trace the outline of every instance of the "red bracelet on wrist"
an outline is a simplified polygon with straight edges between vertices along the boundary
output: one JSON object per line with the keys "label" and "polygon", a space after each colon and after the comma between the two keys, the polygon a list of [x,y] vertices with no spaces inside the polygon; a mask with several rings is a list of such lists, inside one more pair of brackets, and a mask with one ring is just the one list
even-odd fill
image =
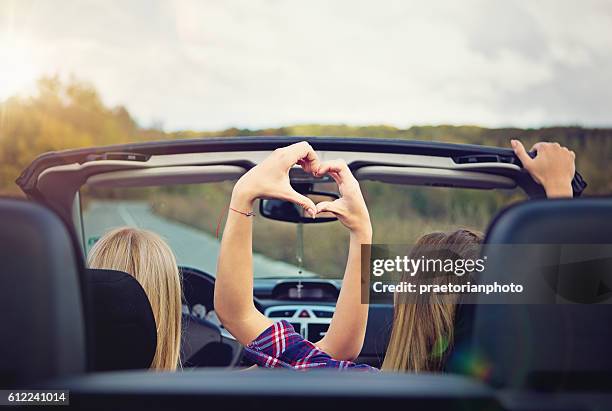
{"label": "red bracelet on wrist", "polygon": [[229,207],[229,211],[230,210],[248,217],[252,217],[256,215],[253,211],[248,211],[246,212],[235,209],[231,207]]}

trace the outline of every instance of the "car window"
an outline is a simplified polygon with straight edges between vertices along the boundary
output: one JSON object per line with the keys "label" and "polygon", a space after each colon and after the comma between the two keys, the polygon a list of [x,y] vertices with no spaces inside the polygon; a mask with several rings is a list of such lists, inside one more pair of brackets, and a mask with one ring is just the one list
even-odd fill
{"label": "car window", "polygon": [[[214,275],[220,243],[216,235],[217,227],[227,210],[233,182],[139,188],[97,188],[86,186],[81,190],[81,206],[85,246],[87,253],[100,236],[112,228],[128,225],[152,230],[163,236],[175,252],[179,264],[196,268]],[[361,186],[371,215],[375,243],[412,244],[423,234],[433,231],[444,231],[462,227],[483,231],[496,212],[507,205],[525,198],[520,190],[481,190],[452,188],[403,186],[376,182],[362,182]],[[300,276],[330,278],[342,278],[347,251],[348,233],[339,222],[300,225],[272,220],[256,215],[254,219],[254,276],[260,278],[284,278]]]}

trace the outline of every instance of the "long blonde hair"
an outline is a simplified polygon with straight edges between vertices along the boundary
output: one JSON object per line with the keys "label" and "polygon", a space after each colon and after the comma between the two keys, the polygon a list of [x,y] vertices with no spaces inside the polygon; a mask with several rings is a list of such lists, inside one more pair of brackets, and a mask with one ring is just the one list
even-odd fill
{"label": "long blonde hair", "polygon": [[[411,372],[434,371],[442,369],[449,351],[453,343],[455,314],[459,297],[455,294],[444,294],[429,293],[405,298],[395,297],[393,326],[389,343],[382,367],[383,371],[396,371]],[[410,253],[411,258],[417,258],[435,249],[436,257],[445,259],[478,259],[482,238],[482,234],[462,229],[449,233],[431,233],[420,238]],[[433,282],[440,284],[448,283],[449,278],[453,273],[435,275]],[[411,281],[411,278],[402,278],[401,281]],[[461,278],[467,281],[468,274]]]}
{"label": "long blonde hair", "polygon": [[157,345],[155,355],[150,368],[157,370],[176,370],[179,363],[181,332],[181,280],[175,257],[170,248],[157,234],[146,230],[127,227],[123,227],[112,230],[99,239],[90,252],[88,259],[89,268],[112,269],[126,272],[133,276],[142,286],[150,302],[155,319],[157,331]]}

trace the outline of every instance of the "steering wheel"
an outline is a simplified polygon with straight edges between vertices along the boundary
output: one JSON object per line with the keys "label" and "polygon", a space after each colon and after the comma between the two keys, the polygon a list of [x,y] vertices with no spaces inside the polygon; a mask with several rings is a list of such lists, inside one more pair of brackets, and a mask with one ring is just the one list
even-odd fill
{"label": "steering wheel", "polygon": [[181,362],[186,367],[234,367],[240,364],[242,357],[243,347],[223,330],[214,313],[214,288],[215,280],[213,276],[200,270],[188,267],[180,267],[183,280],[183,327],[181,350]]}

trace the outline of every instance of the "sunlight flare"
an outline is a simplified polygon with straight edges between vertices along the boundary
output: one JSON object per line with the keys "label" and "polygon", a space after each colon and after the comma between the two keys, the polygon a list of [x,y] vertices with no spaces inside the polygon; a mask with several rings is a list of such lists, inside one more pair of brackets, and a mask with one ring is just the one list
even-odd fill
{"label": "sunlight flare", "polygon": [[16,94],[22,94],[32,90],[38,75],[35,64],[32,58],[31,45],[24,41],[15,39],[10,36],[2,36],[0,40],[0,101]]}

